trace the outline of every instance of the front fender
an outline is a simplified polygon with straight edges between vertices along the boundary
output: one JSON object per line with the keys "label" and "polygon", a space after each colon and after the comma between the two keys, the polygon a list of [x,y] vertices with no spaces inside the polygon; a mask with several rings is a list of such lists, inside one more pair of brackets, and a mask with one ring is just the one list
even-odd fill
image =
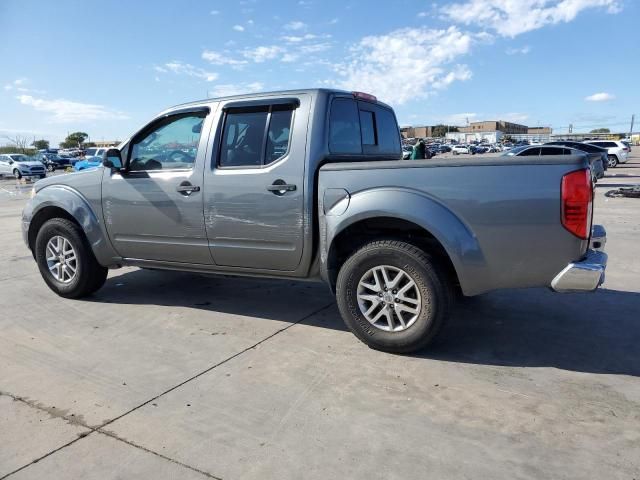
{"label": "front fender", "polygon": [[61,209],[73,217],[82,229],[99,263],[104,266],[112,265],[117,255],[108,238],[102,218],[101,212],[96,213],[87,199],[78,191],[66,185],[49,185],[39,190],[35,197],[28,202],[23,211],[22,218],[22,224],[25,240],[29,246],[29,239],[34,237],[37,232],[33,232],[34,225],[39,225],[38,216],[46,215],[46,209],[53,207]]}
{"label": "front fender", "polygon": [[[366,219],[387,217],[405,220],[421,227],[438,240],[447,253],[454,267],[464,295],[473,295],[483,290],[481,286],[483,277],[487,271],[487,265],[478,241],[470,228],[446,206],[422,192],[406,188],[393,187],[395,188],[379,188],[357,192],[335,204],[323,217],[321,236],[321,261],[325,267],[334,239],[344,230],[355,223]],[[338,215],[331,214],[335,211],[344,212]]]}

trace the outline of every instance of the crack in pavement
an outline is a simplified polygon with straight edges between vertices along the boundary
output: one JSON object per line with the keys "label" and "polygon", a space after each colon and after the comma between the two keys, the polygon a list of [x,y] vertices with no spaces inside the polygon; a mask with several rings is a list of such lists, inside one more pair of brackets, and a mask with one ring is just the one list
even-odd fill
{"label": "crack in pavement", "polygon": [[91,426],[81,421],[79,417],[65,415],[65,411],[49,408],[20,396],[0,391],[0,395],[8,396],[33,408],[46,412],[54,418],[62,419],[74,425],[80,426],[89,430],[78,435],[78,437],[16,469],[0,477],[0,480],[4,480],[17,473],[94,433],[98,433],[122,442],[130,446],[151,454],[216,480],[222,480],[221,478],[209,473],[159,453],[118,436],[114,433],[103,429],[107,426],[147,405],[161,397],[210,372],[249,351],[254,349],[267,341],[291,328],[333,306],[334,301],[324,306],[319,308],[271,334],[259,341],[196,374],[151,398],[120,415],[109,420],[97,426]]}

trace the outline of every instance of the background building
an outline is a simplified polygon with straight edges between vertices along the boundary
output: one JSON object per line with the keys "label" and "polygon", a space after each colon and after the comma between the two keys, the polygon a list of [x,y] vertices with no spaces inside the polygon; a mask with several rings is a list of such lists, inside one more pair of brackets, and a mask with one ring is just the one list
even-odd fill
{"label": "background building", "polygon": [[460,127],[458,132],[447,133],[446,138],[460,142],[465,143],[477,141],[491,143],[496,143],[507,137],[515,141],[526,140],[530,142],[543,143],[550,140],[552,131],[551,127],[530,127],[520,124],[499,120],[497,121],[487,121],[473,122],[464,127]]}

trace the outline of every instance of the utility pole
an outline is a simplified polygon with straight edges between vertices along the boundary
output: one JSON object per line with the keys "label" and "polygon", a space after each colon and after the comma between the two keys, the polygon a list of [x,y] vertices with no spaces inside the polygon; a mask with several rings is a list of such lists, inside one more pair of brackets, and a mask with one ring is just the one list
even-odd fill
{"label": "utility pole", "polygon": [[629,133],[629,137],[630,139],[633,133],[634,122],[635,118],[635,114],[632,114],[631,121],[631,123]]}

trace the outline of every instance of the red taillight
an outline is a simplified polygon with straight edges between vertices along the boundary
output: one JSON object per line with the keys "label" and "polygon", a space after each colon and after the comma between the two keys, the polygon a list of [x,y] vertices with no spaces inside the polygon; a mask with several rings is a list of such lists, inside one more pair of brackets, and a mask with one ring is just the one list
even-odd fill
{"label": "red taillight", "polygon": [[367,93],[354,91],[353,90],[352,94],[355,98],[369,101],[374,102],[378,101],[376,96]]}
{"label": "red taillight", "polygon": [[590,171],[587,169],[572,172],[563,176],[561,187],[562,211],[562,225],[569,231],[581,239],[588,239],[591,220],[593,194]]}
{"label": "red taillight", "polygon": [[624,147],[623,149],[626,153],[627,151],[628,153],[629,149],[628,147]]}

